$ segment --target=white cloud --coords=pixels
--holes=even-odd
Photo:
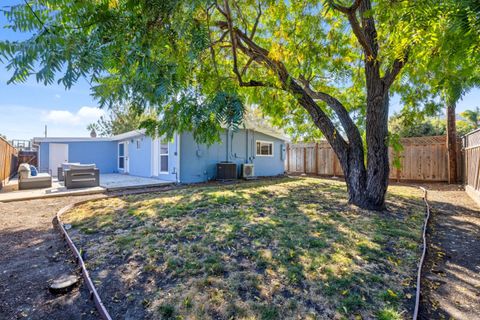
[[[55,100],[56,98],[57,100],[61,98],[61,95],[59,94],[55,94],[54,98],[55,96]]]
[[[45,121],[51,122],[57,124],[84,125],[97,121],[102,115],[106,114],[104,110],[94,107],[82,106],[76,113],[66,110],[52,110],[47,112],[43,117]]]

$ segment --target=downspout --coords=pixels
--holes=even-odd
[[[176,175],[176,179],[177,183],[180,183],[181,176],[180,173],[181,168],[180,161],[180,157],[181,151],[180,153],[181,142],[180,137],[181,135],[177,133],[176,146],[177,160]]]
[[[246,150],[245,159],[245,163],[248,163],[249,159],[248,156],[249,152],[248,148],[249,148],[248,140],[249,142],[248,135],[249,130],[247,128],[246,130]]]
[[[253,164],[253,160],[255,159],[256,150],[255,141],[255,131],[256,130],[252,129],[252,137],[251,144],[252,150],[252,154],[250,158],[250,159]]]
[[[229,162],[229,129],[226,129],[226,162]]]

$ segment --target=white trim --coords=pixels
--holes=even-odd
[[[180,172],[181,174],[180,168],[181,170],[180,161],[180,157],[181,151],[180,153],[181,147],[181,141],[180,137],[181,135],[177,133],[176,138],[177,138],[176,149],[177,158],[176,159],[176,165],[177,179],[177,183],[180,183],[181,181],[181,177]]]
[[[272,141],[260,140],[256,140],[255,143],[255,157],[274,157],[274,142]],[[272,145],[272,154],[270,155],[266,155],[258,154],[257,151],[258,153],[257,147],[257,143],[260,143],[258,142],[263,143],[267,143]]]
[[[117,168],[119,172],[122,171],[122,173],[128,173],[128,158],[127,154],[128,154],[127,150],[128,146],[128,141],[121,141],[123,142],[118,142],[117,147]],[[124,146],[124,155],[122,156],[124,160],[123,163],[124,167],[122,168],[119,167],[120,152],[119,154],[120,146],[122,143]]]
[[[152,176],[158,176],[159,174],[159,138],[154,138],[156,139],[152,139]]]
[[[159,147],[158,151],[159,163],[159,175],[162,174],[169,174],[169,166],[170,148],[170,144],[168,140],[166,141],[167,149],[167,153],[161,153],[162,140],[166,139],[165,138],[161,138],[160,140],[159,138]],[[162,163],[162,156],[167,156],[167,171],[161,171]]]
[[[41,144],[38,144],[38,154],[37,159],[38,159],[37,163],[38,167],[37,169],[40,173],[41,165]]]

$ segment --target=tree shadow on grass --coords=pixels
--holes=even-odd
[[[288,316],[305,316],[309,314],[330,318],[340,313],[347,315],[357,314],[369,318],[389,305],[402,310],[406,308],[404,295],[411,292],[411,285],[404,289],[399,283],[411,277],[419,250],[418,244],[423,208],[420,200],[412,207],[412,200],[406,198],[390,204],[390,213],[378,213],[350,208],[347,204],[344,185],[329,182],[307,181],[300,179],[283,179],[258,183],[186,189],[159,194],[121,197],[125,207],[111,211],[119,225],[108,232],[102,230],[90,235],[78,234],[81,242],[92,252],[100,254],[91,261],[97,275],[103,279],[105,292],[132,292],[142,294],[122,298],[123,303],[106,303],[117,315],[126,312],[131,303],[147,309],[146,317],[165,316],[169,313],[211,318],[227,318],[244,314],[273,319]],[[100,226],[97,217],[81,223],[94,229]],[[116,256],[111,258],[100,252],[107,247]],[[89,241],[104,245],[99,248],[89,249]],[[129,231],[124,234],[115,234],[118,229]],[[140,273],[131,280],[127,274]]]

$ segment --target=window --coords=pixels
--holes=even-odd
[[[168,173],[168,162],[169,154],[168,145],[168,141],[161,141],[160,144],[160,173]]]
[[[136,149],[140,149],[141,147],[141,141],[142,140],[138,139],[136,141]]]
[[[256,140],[256,156],[273,156],[273,142],[263,141]]]
[[[119,143],[118,148],[118,168],[120,169],[124,169],[125,167],[125,143]]]

